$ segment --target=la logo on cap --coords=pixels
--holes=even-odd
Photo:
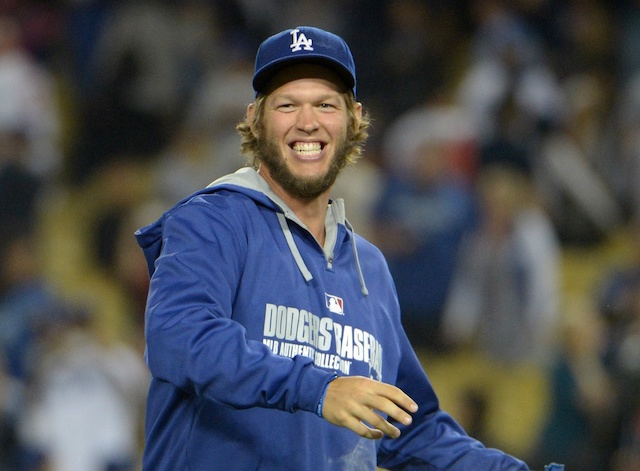
[[[313,43],[312,39],[307,39],[304,33],[300,33],[300,30],[294,28],[290,33],[292,37],[292,43],[290,46],[292,52],[301,51],[299,50],[305,49],[303,50],[313,51]]]

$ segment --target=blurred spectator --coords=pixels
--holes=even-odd
[[[531,465],[540,467],[550,459],[563,463],[569,469],[585,471],[601,471],[608,468],[608,461],[614,446],[615,435],[614,428],[618,398],[613,379],[606,368],[603,359],[603,351],[606,328],[590,299],[578,297],[567,300],[561,330],[561,350],[550,370],[550,404],[547,414],[547,420],[540,437],[540,444]]]
[[[57,292],[42,274],[33,232],[14,222],[0,225],[0,448],[0,471],[29,471],[40,461],[37,454],[31,454],[18,438],[18,432],[23,416],[25,385],[33,371],[34,365],[34,358],[38,349],[38,333],[41,325],[58,315],[61,298]]]
[[[92,88],[80,104],[79,138],[72,155],[71,174],[74,182],[81,183],[110,159],[125,156],[130,159],[152,160],[168,143],[183,111],[184,104],[199,81],[206,66],[221,59],[217,35],[215,11],[208,3],[196,1],[175,3],[163,1],[142,0],[135,2],[117,2],[104,21],[92,56],[90,73]]]
[[[492,360],[504,365],[539,364],[549,360],[558,318],[560,253],[560,247],[553,228],[545,213],[537,206],[529,179],[518,170],[495,164],[482,170],[478,178],[478,193],[480,200],[480,226],[462,241],[444,314],[443,329],[447,341],[458,347],[469,345],[475,350],[487,354]]]
[[[43,276],[39,265],[37,249],[32,233],[23,231],[20,226],[7,226],[3,224],[0,228],[0,347],[9,375],[20,380],[25,380],[32,366],[30,362],[38,325],[51,316],[55,315],[60,298],[57,292]]]
[[[632,465],[623,466],[623,462],[640,463],[640,401],[640,221],[634,220],[630,226],[631,251],[625,263],[615,267],[600,281],[601,285],[599,301],[599,308],[607,329],[604,348],[606,361],[620,390],[619,407],[619,450],[615,458],[620,470],[633,469]]]
[[[345,38],[351,45],[360,76],[358,94],[368,106],[375,123],[369,140],[368,149],[376,148],[382,145],[386,129],[402,114],[420,104],[430,100],[457,79],[454,75],[458,61],[464,54],[466,43],[460,24],[466,12],[461,0],[444,2],[416,0],[352,0],[343,7],[350,27],[344,29]]]
[[[245,114],[247,107],[255,98],[246,85],[251,82],[253,75],[253,60],[248,59],[240,48],[229,51],[224,62],[207,69],[199,86],[192,94],[192,99],[186,104],[182,123],[177,127],[166,149],[160,153],[157,163],[152,170],[154,176],[157,194],[168,201],[175,202],[206,186],[220,176],[231,173],[246,164],[239,148],[235,126]]]
[[[536,183],[539,194],[543,195],[545,205],[563,243],[568,244],[593,244],[601,241],[622,223],[624,215],[613,184],[616,158],[609,126],[611,115],[611,108],[606,78],[596,73],[584,73],[570,76],[563,81],[567,106],[565,118],[561,124],[542,136],[536,158]]]
[[[78,308],[69,308],[61,319],[42,326],[40,344],[41,348],[34,373],[29,383],[27,408],[19,430],[21,440],[28,449],[38,451],[46,463],[46,469],[52,471],[82,470],[87,471],[134,471],[138,463],[141,412],[148,382],[148,373],[137,352],[124,345],[105,346],[100,343],[93,332],[90,314]]]
[[[616,164],[613,168],[616,173],[617,188],[624,208],[630,219],[635,220],[640,220],[640,187],[638,183],[640,176],[640,69],[622,83],[617,95],[615,122],[617,153],[615,160]]]
[[[69,80],[70,92],[74,99],[80,102],[89,98],[92,92],[94,77],[93,62],[95,57],[97,44],[105,22],[109,17],[115,3],[102,0],[86,0],[82,1],[66,1],[61,10],[61,22],[63,26],[63,34],[61,34],[63,45],[59,48],[64,52],[66,59],[60,71]],[[69,116],[73,119],[77,119],[76,112]]]
[[[2,153],[14,152],[18,146],[24,155],[24,165],[29,172],[51,181],[61,169],[60,135],[61,126],[52,74],[39,64],[23,47],[22,34],[18,20],[13,17],[0,15],[0,149]]]
[[[38,76],[40,72],[35,64],[19,46],[19,31],[17,21],[7,17],[0,16],[0,104],[0,171],[0,219],[6,226],[15,226],[15,230],[32,231],[37,223],[40,197],[47,178],[36,170],[30,160],[33,156],[33,132],[38,126],[35,122],[38,118],[37,114],[41,111],[40,100],[41,90],[37,90]]]
[[[599,280],[600,286],[598,304],[601,313],[607,324],[607,336],[606,349],[609,363],[615,364],[619,352],[625,338],[637,321],[640,309],[640,220],[634,220],[629,226],[630,252],[623,263],[619,263],[612,268]]]
[[[453,105],[433,104],[432,106],[415,109],[398,118],[385,137],[385,162],[389,169],[388,179],[384,184],[374,212],[375,241],[385,254],[395,282],[407,334],[415,346],[438,349],[440,345],[439,328],[441,314],[449,287],[459,243],[463,235],[474,223],[474,200],[469,180],[475,161],[474,135],[472,127],[467,126],[463,112]]]
[[[462,76],[457,92],[457,98],[462,106],[468,109],[478,129],[481,143],[494,137],[498,120],[496,114],[502,104],[512,99],[513,105],[528,122],[533,138],[539,130],[557,121],[563,112],[563,99],[556,75],[549,62],[542,40],[537,34],[512,7],[510,3],[499,0],[483,0],[473,3],[471,10],[477,26],[471,37],[470,57],[462,72]]]
[[[367,148],[377,147],[384,133],[385,123],[393,119],[387,116],[381,104],[384,99],[381,91],[385,85],[383,80],[380,76],[380,57],[378,52],[384,47],[386,37],[389,33],[389,26],[386,21],[386,9],[388,4],[387,0],[351,0],[342,4],[343,14],[349,27],[344,29],[342,36],[350,46],[356,63],[358,67],[358,87],[357,91],[358,99],[367,105],[371,115],[375,120],[376,124],[370,135]]]
[[[496,164],[500,164],[513,167],[528,175],[532,174],[533,166],[533,155],[536,144],[536,130],[523,110],[518,107],[511,93],[504,97],[504,102],[498,103],[495,118],[495,131],[479,143],[479,158],[478,167],[482,168]]]
[[[377,80],[375,81],[378,99],[381,99],[380,118],[392,123],[394,119],[419,103],[425,102],[438,92],[444,80],[446,58],[455,39],[451,31],[449,9],[434,2],[418,0],[391,0],[386,3],[384,19],[387,29],[377,62]]]

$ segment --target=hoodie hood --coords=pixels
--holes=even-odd
[[[248,196],[261,205],[273,209],[277,216],[284,236],[295,261],[302,275],[307,282],[311,281],[313,277],[306,265],[296,245],[289,226],[289,220],[308,231],[308,229],[283,200],[276,195],[268,184],[259,174],[256,170],[250,167],[244,167],[234,173],[219,178],[203,189],[178,202],[175,206],[165,213],[155,222],[136,231],[135,236],[145,255],[149,272],[153,274],[155,261],[160,253],[162,245],[162,228],[164,220],[173,210],[200,195],[212,194],[221,190],[235,191]],[[329,202],[325,222],[326,237],[323,252],[330,268],[332,264],[338,233],[338,225],[343,225],[351,235],[354,258],[362,293],[367,297],[368,293],[359,260],[355,234],[351,225],[346,218],[343,198],[338,198]]]

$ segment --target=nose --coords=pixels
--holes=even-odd
[[[310,105],[303,105],[300,109],[298,113],[297,120],[297,126],[302,130],[308,133],[314,131],[319,126],[314,108]]]

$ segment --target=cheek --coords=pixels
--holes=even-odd
[[[263,135],[264,142],[268,143],[272,146],[280,147],[282,144],[283,138],[282,140],[283,135],[281,131],[275,127],[272,126],[264,128]]]
[[[325,123],[325,127],[331,134],[334,138],[339,139],[343,139],[347,137],[349,127],[351,123],[347,116],[343,116],[337,117],[336,115],[335,119],[330,120]]]
[[[334,142],[339,143],[343,143],[346,141],[348,133],[346,126],[343,124],[337,124],[332,128],[330,130],[331,135],[333,138]]]
[[[264,126],[266,137],[272,140],[282,141],[294,124],[293,118],[286,114],[269,114],[265,120],[265,126]]]

